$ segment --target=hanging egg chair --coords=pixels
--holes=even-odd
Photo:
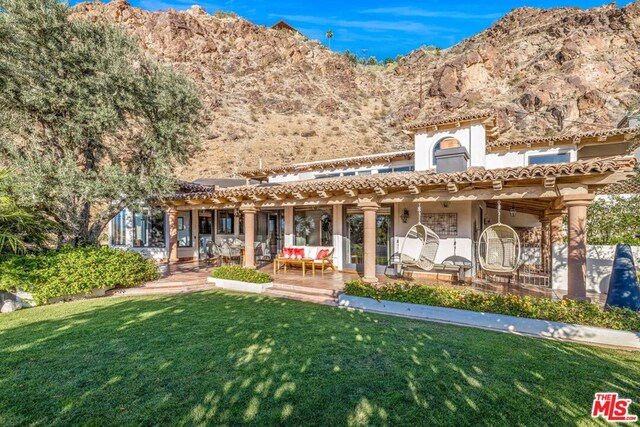
[[[434,268],[436,255],[439,247],[440,240],[437,234],[432,230],[420,222],[421,218],[421,207],[419,204],[418,209],[418,223],[412,226],[405,236],[400,252],[400,271],[404,271],[405,267],[415,267],[426,271],[430,271]]]
[[[521,261],[521,249],[519,236],[515,230],[509,226],[500,222],[501,204],[498,200],[498,223],[486,228],[481,235],[478,244],[478,258],[481,269],[489,273],[502,274],[509,274],[514,272],[520,267]]]

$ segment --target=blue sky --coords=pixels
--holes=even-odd
[[[378,59],[404,54],[423,45],[433,45],[446,48],[489,27],[494,22],[512,9],[525,6],[544,7],[572,6],[586,8],[602,5],[606,0],[572,0],[486,1],[450,0],[416,1],[411,2],[326,0],[321,2],[285,0],[128,0],[132,5],[153,11],[171,8],[182,11],[197,3],[211,13],[217,10],[232,11],[257,24],[271,25],[282,18],[306,35],[327,44],[326,33],[329,29],[335,33],[330,47],[338,52],[347,49],[360,55],[373,55]],[[621,6],[632,2],[627,0],[617,2]],[[79,2],[71,0],[72,4]]]

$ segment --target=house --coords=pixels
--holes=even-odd
[[[287,31],[296,34],[301,34],[298,30],[283,20],[278,21],[278,22],[271,26],[272,29],[283,31]]]
[[[128,247],[156,258],[173,262],[200,258],[207,239],[223,240],[233,236],[246,242],[245,267],[255,267],[256,251],[273,255],[292,245],[333,247],[333,260],[338,269],[361,271],[365,280],[375,282],[401,248],[412,225],[420,222],[436,233],[440,240],[435,261],[444,271],[434,270],[423,274],[460,275],[445,266],[460,265],[466,281],[484,273],[478,261],[479,239],[485,228],[500,221],[524,234],[537,229],[539,236],[534,245],[521,249],[527,265],[536,265],[531,274],[551,276],[553,271],[562,271],[563,279],[552,281],[559,287],[566,287],[569,298],[584,299],[589,285],[586,273],[586,209],[596,194],[633,176],[636,163],[633,153],[640,144],[640,129],[625,128],[514,140],[495,139],[495,118],[490,114],[471,114],[410,124],[403,130],[414,138],[414,148],[410,150],[246,170],[241,175],[252,182],[228,186],[185,183],[180,191],[145,213],[123,212],[111,222],[110,237],[112,245]],[[563,217],[568,214],[568,246],[564,260],[556,256],[556,246],[562,245]]]

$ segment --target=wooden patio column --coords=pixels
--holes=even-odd
[[[178,261],[178,228],[177,224],[179,211],[175,208],[169,208],[167,211],[168,216],[169,234],[169,263],[174,263]]]
[[[364,275],[363,279],[367,282],[372,283],[377,283],[376,270],[376,213],[380,206],[374,202],[363,203],[358,205],[364,211]]]
[[[244,268],[256,269],[255,260],[255,215],[257,210],[254,206],[241,208],[244,215],[245,248]]]
[[[586,272],[587,250],[587,208],[595,196],[591,194],[580,194],[578,195],[570,195],[564,196],[563,201],[568,209],[568,293],[564,298],[569,299],[591,301],[586,296]]]

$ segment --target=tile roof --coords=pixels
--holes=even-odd
[[[439,174],[434,171],[406,172],[320,179],[230,187],[201,192],[176,193],[173,200],[187,199],[230,198],[228,197],[240,198],[279,196],[285,198],[291,195],[318,192],[339,193],[349,190],[373,190],[377,188],[405,188],[409,186],[423,186],[446,185],[450,183],[462,184],[485,183],[496,181],[514,181],[553,177],[557,178],[610,173],[620,171],[633,172],[637,160],[629,157],[611,157],[611,158],[583,160],[568,163],[545,165],[536,165],[497,169],[471,168],[467,171],[461,172]]]
[[[618,136],[624,136],[629,135],[628,140],[640,134],[640,129],[636,128],[623,128],[621,129],[615,128],[606,130],[575,133],[570,133],[552,136],[513,140],[491,140],[486,142],[487,152],[494,149],[524,147],[528,148],[535,145],[553,145],[574,144],[579,140],[597,138],[606,138]]]
[[[640,194],[640,181],[635,177],[630,179],[613,184],[608,185],[598,191],[598,194],[607,195],[635,194]]]
[[[458,123],[459,122],[489,119],[494,117],[494,114],[487,112],[481,112],[477,113],[474,113],[462,115],[445,117],[440,116],[410,123],[403,126],[403,130],[410,131],[422,129],[434,126],[440,126]]]
[[[273,175],[287,174],[299,172],[341,168],[352,166],[369,165],[376,163],[387,163],[399,159],[412,159],[414,156],[414,150],[407,150],[403,151],[377,154],[325,160],[287,165],[270,168],[265,168],[247,169],[240,172],[241,176],[252,178],[253,177],[265,177]]]

